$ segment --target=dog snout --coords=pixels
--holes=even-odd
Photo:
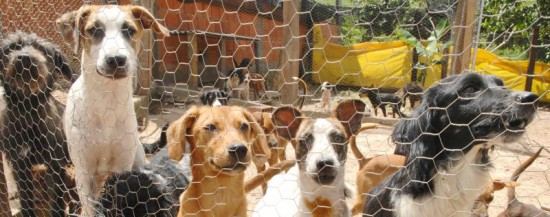
[[[517,101],[521,103],[530,103],[535,102],[538,98],[538,96],[537,95],[530,92],[528,92],[522,91],[517,94]]]
[[[33,61],[32,63],[32,58],[30,55],[22,54],[23,55],[18,55],[15,60],[15,65],[18,70],[16,71],[20,73],[21,73],[25,71],[24,69],[28,69],[32,67]]]
[[[334,165],[334,161],[330,159],[324,159],[317,161],[316,165],[318,170],[327,169],[329,169],[333,167]]]
[[[239,160],[243,160],[246,156],[248,151],[248,149],[245,145],[241,143],[236,143],[238,144],[233,144],[229,146],[228,151],[230,155],[231,156]]]
[[[116,55],[114,56],[110,56],[106,58],[106,62],[107,66],[111,69],[115,69],[117,68],[124,67],[125,66],[127,61],[127,57],[125,56],[120,55]]]

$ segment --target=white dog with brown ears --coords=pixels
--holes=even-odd
[[[169,30],[156,21],[152,14],[142,7],[136,6],[126,6],[107,5],[103,6],[84,6],[77,10],[65,14],[56,21],[66,41],[71,42],[76,53],[82,48],[81,75],[72,86],[69,92],[64,121],[64,126],[67,139],[70,157],[75,167],[77,186],[84,216],[95,216],[91,201],[96,200],[107,175],[112,172],[118,173],[140,167],[146,162],[144,150],[138,136],[138,128],[132,95],[132,77],[138,72],[138,52],[143,29],[151,29],[168,37]]]
[[[265,195],[256,206],[253,216],[291,216],[300,217],[312,216],[319,217],[323,216],[340,217],[347,217],[352,215],[345,199],[352,195],[352,190],[348,188],[344,180],[345,170],[345,163],[347,158],[348,142],[351,136],[358,133],[366,106],[361,100],[344,100],[338,104],[331,118],[307,119],[300,110],[289,106],[281,107],[274,111],[272,119],[277,128],[278,135],[292,142],[295,147],[297,164],[286,173],[277,175],[268,182],[268,187]]]

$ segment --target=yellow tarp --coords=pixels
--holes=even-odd
[[[403,41],[383,42],[367,42],[348,46],[344,46],[328,42],[324,39],[320,27],[314,27],[313,69],[314,73],[313,80],[318,83],[327,81],[333,84],[368,87],[372,85],[376,87],[401,88],[410,80],[412,53]],[[505,85],[515,90],[524,90],[526,81],[527,61],[511,61],[497,56],[486,50],[478,49],[474,68],[481,73],[494,75],[503,79]],[[537,62],[535,66],[532,92],[542,96],[541,101],[550,102],[550,65]],[[437,65],[427,69],[426,87],[430,86],[441,78],[441,67]]]

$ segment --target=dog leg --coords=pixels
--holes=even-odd
[[[382,111],[383,116],[386,117],[387,117],[386,109],[385,105],[381,105],[380,108]]]
[[[81,215],[89,217],[95,216],[94,205],[93,201],[95,200],[94,187],[94,181],[93,174],[89,171],[84,171],[84,168],[79,168],[75,166],[75,171],[77,172],[75,176],[76,185],[79,190],[78,192],[81,205]]]
[[[378,106],[374,107],[375,118],[376,117],[378,116]]]
[[[132,169],[137,170],[138,170],[143,167],[146,163],[146,155],[144,150],[143,145],[139,140],[140,139],[136,139],[136,143],[137,147],[135,154],[134,163],[133,161]]]
[[[21,159],[23,160],[18,160],[12,163],[12,167],[14,172],[14,177],[16,181],[17,186],[20,200],[21,208],[21,212],[22,216],[27,216],[31,217],[36,216],[35,210],[35,205],[33,200],[34,196],[32,194],[32,190],[34,187],[32,181],[32,169],[31,171],[32,166],[30,162],[26,159]]]

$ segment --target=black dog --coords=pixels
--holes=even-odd
[[[414,108],[417,101],[419,102],[422,100],[422,96],[424,91],[423,87],[419,84],[415,82],[411,83],[409,83],[405,85],[401,91],[403,92],[403,103],[408,98],[410,102],[411,108]]]
[[[410,119],[403,119],[397,125],[391,138],[399,145],[398,149],[408,156],[405,165],[407,165],[370,192],[364,208],[364,216],[388,217],[393,216],[469,216],[475,201],[483,190],[491,181],[488,172],[492,167],[488,153],[496,142],[506,143],[515,141],[524,133],[526,125],[532,121],[536,110],[534,103],[538,97],[530,92],[513,91],[503,86],[502,80],[493,76],[466,73],[456,76],[448,77],[426,91],[423,100]]]
[[[50,194],[52,199],[51,210],[52,216],[64,216],[65,205],[62,194],[67,191],[66,186],[63,182],[66,172],[63,168],[70,162],[62,124],[62,117],[64,110],[64,106],[53,98],[51,94],[57,76],[62,75],[70,82],[73,72],[63,54],[57,46],[33,34],[28,34],[18,31],[8,36],[0,45],[0,76],[5,92],[4,99],[7,107],[2,113],[1,139],[0,150],[5,153],[13,169],[21,204],[21,212],[23,216],[35,216],[35,204],[33,200],[32,165],[45,164],[48,168],[48,177],[53,185],[50,189]]]
[[[199,95],[199,98],[202,104],[203,105],[214,106],[218,106],[227,105],[230,97],[229,96],[226,91],[220,90],[213,90],[211,91],[205,92]]]
[[[178,163],[173,161],[169,156],[166,148],[163,148],[151,159],[150,163],[146,165],[139,171],[131,171],[118,174],[114,174],[108,178],[105,184],[105,189],[99,201],[97,208],[102,215],[112,217],[116,216],[135,217],[157,216],[166,217],[176,216],[179,206],[179,197],[188,186],[191,175],[189,166],[190,164],[188,156]],[[166,128],[164,128],[161,137],[166,138]]]
[[[392,107],[393,111],[392,117],[395,118],[396,113],[401,117],[405,116],[400,110],[402,105],[401,98],[397,95],[386,93],[376,93],[373,88],[362,88],[359,92],[359,96],[364,98],[368,98],[372,105],[374,110],[375,116],[377,116],[379,107],[381,109],[384,117],[387,117],[386,110],[386,106],[389,105]]]

